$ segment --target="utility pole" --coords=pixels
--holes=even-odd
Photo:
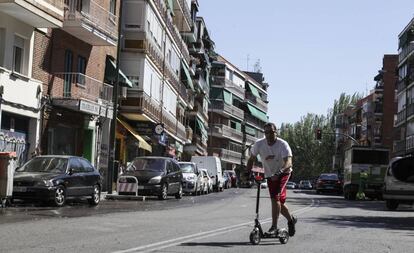
[[[115,165],[114,161],[115,161],[116,137],[116,131],[118,108],[118,104],[119,82],[119,72],[120,56],[121,48],[122,26],[121,22],[122,12],[123,1],[121,0],[120,5],[118,23],[118,34],[116,64],[116,73],[115,81],[113,84],[113,95],[112,99],[113,103],[113,118],[111,122],[110,129],[109,151],[107,181],[107,193],[112,195],[112,186],[114,174]]]

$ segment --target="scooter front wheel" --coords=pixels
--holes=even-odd
[[[258,229],[256,227],[255,230],[254,228],[250,234],[250,241],[253,245],[257,245],[259,244],[261,239],[260,237],[260,233]]]
[[[289,239],[289,235],[288,230],[287,232],[284,228],[283,230],[279,232],[279,240],[281,244],[285,244],[287,243]]]

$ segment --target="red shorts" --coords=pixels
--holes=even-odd
[[[267,178],[267,183],[271,199],[272,198],[273,198],[282,203],[285,203],[287,194],[286,187],[286,185],[290,177],[290,173],[288,174],[284,174],[279,177],[275,180],[273,182],[271,178]]]

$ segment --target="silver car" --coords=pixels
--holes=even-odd
[[[202,173],[199,171],[196,164],[192,162],[179,162],[179,165],[183,175],[182,182],[183,188],[183,192],[188,193],[195,195],[198,195],[203,193],[204,182]]]

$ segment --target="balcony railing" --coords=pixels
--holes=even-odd
[[[232,105],[230,105],[221,100],[213,100],[210,105],[210,109],[217,112],[224,112],[234,117],[236,117],[242,119],[244,118],[244,112],[243,110]]]
[[[99,102],[99,100],[103,100],[107,102],[112,102],[112,97],[113,87],[109,85],[91,77],[85,75],[81,73],[56,73],[54,76],[52,93],[52,97],[57,98],[85,99],[95,102]]]
[[[406,109],[405,109],[401,110],[401,111],[397,113],[397,117],[395,122],[395,126],[397,126],[401,124],[401,123],[405,121],[406,117]]]
[[[176,134],[179,138],[183,140],[187,140],[186,129],[186,127],[179,121],[177,121],[177,127]]]
[[[398,141],[394,141],[393,149],[395,153],[402,153],[406,151],[406,140],[400,140]]]
[[[94,45],[105,45],[109,42],[104,43],[106,39],[102,38],[97,40],[90,37],[101,37],[102,33],[110,37],[113,41],[117,42],[118,24],[118,17],[107,10],[103,6],[91,0],[90,1],[76,0],[65,0],[66,6],[64,16],[64,29],[70,32],[70,33],[78,38]],[[72,30],[77,27],[80,30]],[[90,27],[85,27],[85,25]]]
[[[414,115],[414,103],[412,103],[408,105],[406,111],[406,116],[407,120],[412,116]]]
[[[414,43],[408,43],[408,45],[406,47],[402,48],[401,52],[399,54],[399,60],[400,64],[410,53],[414,51]]]
[[[186,136],[186,140],[190,140],[190,142],[193,138],[193,132],[192,128],[188,127],[185,128]]]
[[[217,135],[220,137],[224,137],[241,143],[242,142],[243,136],[242,132],[236,130],[226,125],[220,124],[214,124],[210,125],[210,131],[213,135]]]
[[[178,25],[185,27],[183,26],[185,25],[181,25],[182,19],[185,19],[185,21],[187,24],[188,30],[192,28],[193,23],[190,12],[189,8],[185,0],[175,0],[175,5],[173,6],[175,7],[177,4],[179,8],[173,8],[175,9],[175,12],[179,15],[177,15],[180,20],[179,19]]]
[[[267,103],[266,103],[259,98],[253,95],[248,92],[246,92],[246,98],[249,102],[250,101],[256,106],[263,111],[267,112],[268,108]]]
[[[226,149],[220,148],[208,148],[209,155],[210,154],[218,154],[223,161],[236,164],[240,164],[242,154],[239,152],[234,151]]]
[[[249,146],[250,145],[255,142],[258,138],[254,136],[248,135],[246,133],[246,142]]]
[[[198,102],[196,102],[193,109],[193,112],[195,112],[201,116],[202,116],[202,118],[206,121],[208,121],[208,115],[204,110],[202,105]]]
[[[127,99],[121,101],[121,107],[126,110],[140,113],[145,114],[152,118],[156,122],[160,122],[161,114],[161,108],[160,104],[144,92],[139,90],[135,90],[129,89]]]
[[[246,97],[245,96],[245,89],[239,86],[238,86],[231,81],[227,79],[225,79],[225,87],[227,88],[233,93],[242,98]]]
[[[413,136],[408,136],[406,139],[406,149],[407,151],[414,148],[414,136],[412,135]]]

